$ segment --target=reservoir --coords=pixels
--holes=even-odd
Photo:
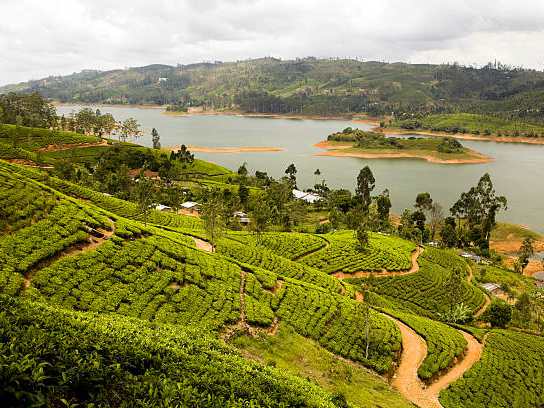
[[[315,170],[320,169],[319,181],[325,179],[329,187],[354,190],[356,177],[362,167],[369,165],[376,179],[375,195],[386,188],[390,189],[393,210],[399,214],[405,207],[412,207],[418,192],[427,192],[447,210],[460,194],[472,187],[485,172],[490,173],[497,193],[507,196],[509,210],[498,215],[500,220],[525,225],[544,234],[544,145],[511,144],[479,141],[460,141],[464,145],[494,158],[493,162],[481,164],[436,164],[414,159],[370,159],[314,156],[322,150],[313,146],[333,132],[340,131],[348,126],[369,129],[371,125],[344,120],[308,120],[264,118],[226,115],[199,115],[189,116],[164,114],[163,109],[116,106],[91,106],[100,109],[103,113],[110,112],[118,121],[134,116],[142,126],[144,135],[134,142],[147,146],[152,146],[150,133],[153,126],[158,130],[162,147],[182,144],[209,147],[278,147],[284,150],[279,152],[212,153],[196,153],[195,157],[214,162],[235,170],[245,161],[251,173],[257,170],[266,171],[275,178],[281,177],[289,164],[294,163],[298,171],[297,175],[298,187],[303,189],[313,186],[316,181]],[[57,107],[58,115],[67,115],[84,107],[73,105],[61,105]]]

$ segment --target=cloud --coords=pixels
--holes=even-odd
[[[0,28],[0,85],[52,75],[65,74],[84,69],[109,69],[158,63],[188,63],[206,60],[233,60],[270,55],[285,58],[301,56],[358,56],[367,59],[379,60],[441,63],[455,61],[481,64],[497,59],[509,64],[544,69],[544,59],[539,51],[544,37],[544,3],[540,0],[519,0],[515,2],[503,0],[384,0],[377,2],[357,0],[330,1],[318,0],[158,0],[152,1],[112,0],[2,0],[0,7],[2,22]]]

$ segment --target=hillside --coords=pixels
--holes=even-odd
[[[516,290],[528,293],[535,287],[532,278],[514,279],[510,271],[478,265],[459,256],[455,249],[436,248],[403,239],[398,234],[368,231],[368,244],[362,249],[354,231],[345,228],[319,233],[271,230],[261,231],[227,225],[219,237],[210,236],[209,209],[199,217],[155,210],[145,211],[132,194],[105,194],[92,187],[105,187],[92,178],[110,154],[119,168],[137,157],[158,158],[161,153],[126,143],[98,142],[93,136],[31,128],[0,127],[2,159],[0,163],[0,351],[0,400],[8,406],[94,406],[271,407],[409,407],[415,405],[424,408],[541,406],[544,374],[543,344],[539,320],[521,328],[521,310],[516,308],[510,329],[489,324],[498,300],[475,285],[486,277],[516,285]],[[234,180],[240,174],[197,160],[183,168],[182,178],[168,183],[197,183],[205,206],[214,200],[205,183],[222,186],[221,200],[226,200],[243,185]],[[254,194],[264,194],[279,187],[271,182],[270,186],[253,185]],[[74,177],[61,176],[67,163],[76,167]],[[148,180],[143,176],[132,186],[137,194]],[[61,150],[40,150],[48,146],[62,146]],[[511,353],[515,347],[524,353]]]
[[[52,77],[1,87],[0,93],[15,91],[30,92],[37,91],[50,98],[64,102],[115,103],[172,105],[175,110],[185,110],[190,106],[200,106],[214,110],[239,110],[245,112],[333,115],[363,112],[373,115],[388,115],[392,112],[440,112],[461,111],[477,113],[492,113],[509,119],[516,118],[529,121],[543,121],[544,72],[518,69],[492,64],[480,69],[455,65],[434,65],[378,62],[341,59],[323,59],[307,58],[292,60],[264,58],[247,61],[192,64],[177,67],[157,64],[120,70],[104,71],[84,71],[61,77]]]

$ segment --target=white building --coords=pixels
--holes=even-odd
[[[299,199],[311,204],[313,204],[318,201],[322,200],[322,197],[314,193],[306,192],[300,190],[294,189],[293,188],[292,193],[295,198],[295,199]]]

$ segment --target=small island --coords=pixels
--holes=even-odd
[[[375,132],[369,132],[349,127],[340,132],[334,133],[328,136],[327,140],[319,143],[314,146],[328,150],[317,154],[319,156],[355,157],[371,159],[409,158],[426,160],[431,163],[450,164],[472,164],[489,162],[493,159],[464,146],[456,139],[449,137],[440,138],[432,137],[394,137]]]

